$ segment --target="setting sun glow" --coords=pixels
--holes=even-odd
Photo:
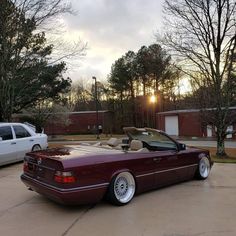
[[[157,101],[157,99],[155,95],[152,95],[150,98],[150,103],[156,103]]]

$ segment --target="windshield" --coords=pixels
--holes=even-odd
[[[136,139],[142,141],[145,147],[145,144],[147,148],[154,150],[177,150],[177,148],[176,143],[167,136],[163,134],[156,130],[152,129],[131,129],[127,131],[127,135],[132,139]]]

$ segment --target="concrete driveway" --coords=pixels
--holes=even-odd
[[[31,236],[46,235],[55,236],[53,235],[65,236],[73,235],[80,236],[91,235],[111,236],[128,235],[137,236],[141,235],[174,236],[236,236],[236,165],[231,164],[215,164],[209,178],[205,181],[191,181],[136,196],[130,204],[123,207],[116,207],[104,202],[94,205],[71,207],[67,207],[56,204],[37,194],[27,190],[25,186],[21,183],[19,178],[21,173],[22,163],[0,168],[0,235],[13,236],[18,235]]]

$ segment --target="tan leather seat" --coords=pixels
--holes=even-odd
[[[143,144],[142,141],[138,140],[132,140],[130,144],[130,150],[135,151],[137,151],[143,148]]]

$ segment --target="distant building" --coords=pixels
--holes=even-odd
[[[201,111],[200,109],[191,109],[187,110],[176,110],[156,113],[156,128],[165,131],[167,134],[175,136],[196,137],[206,137],[210,138],[215,137],[215,128],[211,124],[207,124],[202,120]],[[228,127],[228,131],[236,130],[236,123]],[[232,107],[231,106],[230,111],[236,113],[236,107]],[[232,134],[228,134],[226,138],[235,138]],[[208,109],[206,110],[210,111],[213,109]]]
[[[83,134],[96,133],[97,118],[96,117],[96,111],[81,111],[77,112],[71,112],[67,113],[68,115],[67,121],[63,122],[57,122],[57,120],[51,121],[50,121],[45,125],[44,129],[46,134],[50,135],[65,134]],[[98,111],[98,123],[102,128],[102,132],[106,134],[114,132],[113,131],[113,112],[105,110],[106,111]]]

